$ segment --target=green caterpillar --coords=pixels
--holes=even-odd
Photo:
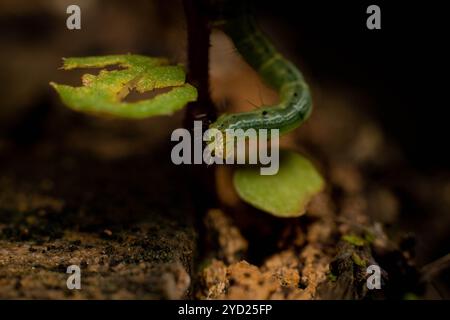
[[[221,23],[224,31],[233,41],[238,51],[247,62],[257,71],[264,81],[279,93],[280,101],[277,105],[260,108],[255,111],[221,115],[210,127],[225,133],[227,129],[278,129],[281,135],[296,128],[308,118],[312,110],[312,101],[309,89],[301,73],[293,63],[283,57],[275,48],[268,39],[259,29],[247,6],[240,1],[225,1],[222,5],[221,11],[224,19]]]

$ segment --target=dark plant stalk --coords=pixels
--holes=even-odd
[[[207,0],[183,0],[184,9],[186,18],[188,38],[188,70],[187,81],[196,87],[198,91],[198,99],[188,105],[184,122],[184,126],[192,132],[195,119],[202,122],[205,131],[216,118],[216,110],[210,98],[209,85],[209,58],[210,36],[211,30],[208,17]],[[214,167],[203,165],[200,166],[194,165],[192,174],[195,183],[194,190],[194,200],[198,209],[204,213],[207,209],[216,206],[216,202],[214,171]]]
[[[198,97],[197,101],[189,104],[187,108],[186,120],[188,128],[192,126],[194,120],[202,120],[205,126],[216,119],[216,111],[210,97],[209,90],[209,58],[210,36],[211,30],[208,17],[207,0],[183,0],[186,18],[188,38],[188,70],[187,81],[195,86],[198,91]]]

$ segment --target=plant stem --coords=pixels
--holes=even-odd
[[[208,21],[207,4],[207,0],[183,0],[186,17],[188,37],[188,82],[194,85],[198,91],[198,97],[197,101],[188,105],[186,121],[189,121],[188,126],[192,126],[194,120],[201,120],[205,122],[204,125],[210,125],[208,124],[216,119],[216,111],[210,97],[209,90],[209,58],[210,36],[211,29]]]
[[[185,127],[192,132],[194,121],[202,121],[203,129],[208,128],[209,124],[216,119],[216,111],[210,97],[209,88],[209,58],[210,36],[211,29],[209,23],[207,9],[207,0],[183,0],[184,7],[187,25],[188,39],[188,72],[187,81],[195,86],[198,91],[198,100],[187,105],[187,110],[184,122]],[[215,190],[214,167],[205,165],[199,166],[194,165],[192,173],[194,182],[194,200],[197,207],[203,213],[210,208],[216,206],[217,202],[216,197]]]

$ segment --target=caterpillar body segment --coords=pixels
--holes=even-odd
[[[254,68],[266,83],[279,93],[280,100],[278,104],[271,106],[265,106],[253,111],[247,112],[221,115],[210,127],[224,132],[228,129],[278,129],[281,134],[291,131],[303,123],[309,116],[312,110],[312,101],[309,89],[302,74],[295,65],[280,54],[265,35],[260,31],[253,17],[246,6],[237,1],[227,1],[225,5],[222,27],[224,31],[232,40],[237,50],[250,66]]]

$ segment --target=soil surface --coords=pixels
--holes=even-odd
[[[193,227],[193,209],[187,193],[183,169],[172,167],[165,157],[171,153],[148,141],[147,137],[156,133],[144,128],[153,126],[151,122],[130,127],[129,123],[84,118],[71,113],[57,113],[48,120],[56,127],[49,126],[45,134],[33,145],[14,145],[6,141],[0,160],[2,169],[0,176],[0,298],[29,298],[150,299],[158,298],[177,299],[191,296],[191,274],[196,248],[196,234]],[[69,276],[66,272],[69,265],[78,265],[81,269],[82,290],[69,290],[65,284]],[[64,119],[69,119],[76,125],[68,125]]]

